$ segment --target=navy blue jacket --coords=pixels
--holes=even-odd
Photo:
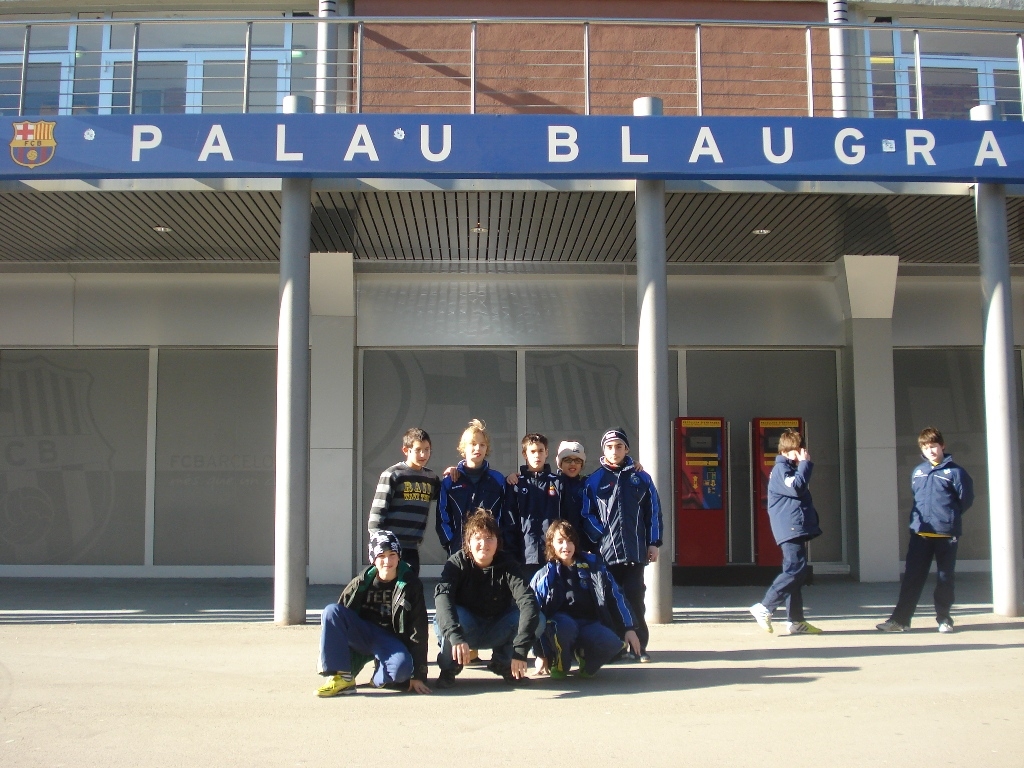
[[[480,506],[488,510],[500,521],[505,488],[505,478],[500,472],[490,469],[487,461],[483,463],[483,474],[476,483],[471,482],[463,460],[458,463],[459,480],[454,483],[450,477],[445,477],[441,483],[436,518],[436,528],[441,544],[451,556],[463,548],[463,527],[465,519]]]
[[[604,530],[595,528],[592,523],[593,518],[583,514],[585,509],[589,512],[590,504],[589,497],[586,492],[585,484],[587,476],[579,474],[573,479],[560,470],[556,473],[560,484],[560,517],[573,525],[581,540],[581,549],[590,552],[599,552],[599,542]]]
[[[550,466],[546,464],[539,472],[532,472],[526,464],[520,467],[517,484],[506,488],[502,524],[506,552],[524,564],[539,565],[545,562],[545,536],[549,525],[560,516],[560,479],[550,471]]]
[[[627,630],[635,629],[635,620],[624,596],[599,555],[577,552],[573,567],[581,589],[592,589],[601,623],[615,631],[621,637]],[[552,560],[534,575],[531,585],[543,616],[550,618],[563,609],[566,599],[568,567]],[[553,649],[545,648],[545,658],[551,658]]]
[[[661,546],[663,525],[660,501],[652,479],[646,472],[636,470],[631,458],[627,456],[620,468],[614,470],[607,467],[602,458],[602,466],[587,478],[585,487],[589,503],[581,512],[586,528],[596,532],[595,540],[599,540],[601,557],[609,564],[637,563],[645,565],[648,561],[647,547]]]
[[[962,514],[972,506],[974,499],[973,481],[969,474],[952,460],[952,456],[948,454],[934,467],[927,460],[915,468],[911,480],[914,502],[910,516],[910,529],[916,533],[934,533],[957,537],[962,535]]]
[[[768,512],[774,537],[779,544],[800,539],[808,540],[821,535],[818,516],[808,487],[813,469],[813,463],[809,461],[793,462],[781,454],[776,457],[776,462],[771,473],[768,486]]]

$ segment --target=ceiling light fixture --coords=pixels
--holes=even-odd
[[[472,227],[470,231],[475,234],[484,234],[488,232],[488,229],[482,225],[478,219],[476,226]]]
[[[162,226],[153,226],[153,230],[158,233],[169,233],[173,231],[170,227]]]
[[[770,234],[771,230],[769,229],[762,228],[760,229],[756,229],[752,231],[752,235],[762,236]]]

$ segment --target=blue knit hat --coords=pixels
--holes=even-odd
[[[601,444],[602,448],[609,442],[616,440],[620,440],[629,448],[629,442],[624,429],[620,427],[616,427],[605,432],[601,439]]]

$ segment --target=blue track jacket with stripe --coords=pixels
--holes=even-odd
[[[483,474],[475,484],[467,473],[464,461],[460,461],[457,467],[460,480],[453,482],[450,476],[442,479],[436,515],[436,528],[440,542],[450,556],[461,550],[463,545],[463,527],[465,519],[480,506],[492,513],[496,520],[500,520],[505,490],[505,477],[499,472],[490,468],[487,462],[483,462]]]
[[[660,500],[652,479],[646,472],[636,470],[631,458],[627,456],[619,468],[609,468],[602,457],[600,468],[587,478],[585,489],[590,502],[582,512],[586,528],[601,531],[600,552],[605,562],[611,565],[630,563],[647,564],[647,546],[662,546],[663,523]]]
[[[533,565],[544,564],[546,532],[550,524],[560,516],[561,484],[558,477],[550,471],[550,466],[546,463],[540,471],[534,472],[525,464],[520,467],[517,484],[506,488],[501,525],[505,541],[505,550],[521,563]]]
[[[576,570],[576,576],[581,589],[592,589],[600,621],[621,636],[628,630],[635,629],[635,622],[629,606],[616,582],[599,555],[577,552],[572,569]],[[568,567],[552,560],[534,575],[531,584],[541,611],[545,617],[551,617],[562,610],[565,605]]]

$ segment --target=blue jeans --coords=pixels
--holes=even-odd
[[[574,655],[581,657],[586,673],[593,674],[623,649],[623,641],[608,627],[597,620],[575,619],[567,614],[561,612],[554,614],[550,621],[554,626],[554,658],[548,659],[551,669],[569,672],[572,666]]]
[[[379,663],[372,679],[374,686],[379,687],[389,683],[405,683],[412,677],[414,666],[412,655],[399,637],[393,633],[363,619],[354,610],[339,604],[330,604],[322,611],[321,649],[319,665],[321,674],[340,672],[357,674],[359,670],[352,667],[352,651],[364,658],[357,660],[360,666],[370,658],[375,658]]]
[[[804,620],[803,603],[801,589],[807,578],[808,567],[805,541],[792,541],[782,543],[783,560],[782,571],[767,591],[761,605],[772,612],[784,602],[786,603],[789,622],[799,622]]]
[[[925,585],[933,558],[937,565],[937,582],[933,597],[937,622],[950,621],[950,611],[954,600],[955,582],[955,567],[958,545],[957,538],[922,537],[912,532],[907,553],[905,570],[897,604],[890,618],[904,625],[909,625]]]
[[[472,649],[492,649],[491,661],[494,666],[502,668],[511,666],[513,649],[512,642],[518,633],[520,614],[518,607],[514,606],[498,617],[485,617],[475,614],[461,606],[455,606],[463,638]],[[452,645],[449,638],[442,636],[438,619],[435,613],[434,629],[440,648],[437,661],[441,670],[457,675],[463,669],[452,657]]]

